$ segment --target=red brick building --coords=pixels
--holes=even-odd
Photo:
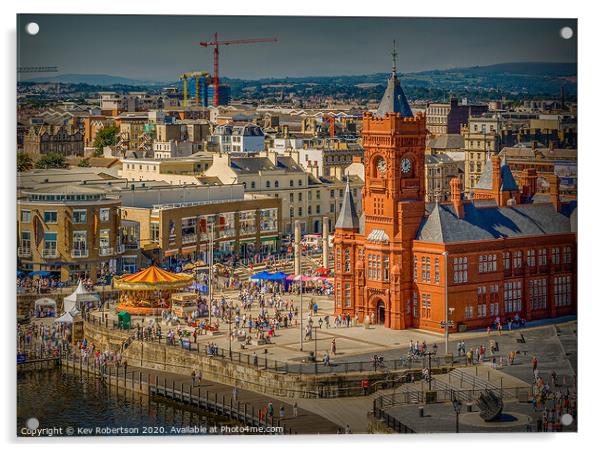
[[[540,193],[536,198],[531,182],[533,174],[525,174],[520,188],[504,161],[495,156],[488,162],[473,200],[464,199],[461,180],[455,179],[451,181],[451,202],[425,205],[424,159],[426,131],[425,117],[421,114],[413,116],[394,69],[377,112],[363,116],[365,184],[362,194],[364,211],[359,216],[348,187],[335,228],[335,313],[358,314],[361,322],[366,315],[392,329],[421,328],[442,331],[441,322],[445,320],[446,291],[450,318],[455,323],[450,330],[480,328],[518,316],[528,320],[576,313],[576,203],[562,204],[556,182],[543,201]]]

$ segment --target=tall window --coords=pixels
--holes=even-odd
[[[465,311],[464,316],[466,320],[472,319],[473,317],[473,307],[472,305],[468,305],[466,306],[465,307]]]
[[[350,249],[348,248],[346,248],[344,254],[344,264],[345,272],[350,272],[351,270],[351,266]]]
[[[57,211],[44,211],[44,222],[47,223],[57,223]]]
[[[535,267],[536,263],[535,252],[535,250],[531,249],[527,251],[527,265],[530,267]]]
[[[571,303],[571,275],[566,275],[564,276],[558,276],[554,278],[554,300],[555,306],[559,307],[564,306],[569,306]]]
[[[151,242],[159,243],[159,233],[160,227],[159,222],[151,222],[150,225],[150,238]]]
[[[84,209],[80,209],[76,210],[73,210],[73,223],[76,224],[85,224],[87,220],[87,211]]]
[[[341,287],[340,283],[337,283],[336,285],[335,296],[335,300],[336,306],[340,308],[341,306],[341,294],[340,296]]]
[[[479,255],[479,272],[482,273],[493,272],[497,271],[497,255]]]
[[[513,268],[516,269],[522,268],[522,251],[515,251],[513,255]]]
[[[388,281],[389,279],[389,257],[390,256],[387,255],[383,256],[383,279],[384,281]]]
[[[108,208],[101,208],[99,211],[99,218],[101,222],[108,222],[110,218],[110,209]]]
[[[511,268],[511,256],[509,252],[505,252],[503,253],[504,269],[506,270],[510,270]]]
[[[73,231],[73,244],[72,251],[75,256],[83,256],[87,255],[87,231]]]
[[[547,280],[545,279],[529,280],[529,299],[530,305],[533,310],[546,308],[547,292]]]
[[[341,248],[339,247],[337,247],[335,259],[335,263],[337,271],[341,272]]]
[[[418,316],[418,294],[415,290],[413,293],[412,310],[412,314],[414,318],[417,318]]]
[[[57,233],[55,232],[45,232],[44,235],[44,252],[49,253],[56,253],[57,247]]]
[[[430,319],[431,315],[431,297],[430,293],[423,293],[421,302],[422,306],[421,316],[424,318]]]
[[[440,275],[439,258],[435,258],[434,269],[434,275],[435,283],[437,283],[437,285],[440,281]]]
[[[511,281],[504,283],[504,300],[505,312],[509,313],[512,312],[517,312],[521,311],[522,307],[522,281]]]
[[[539,249],[538,252],[538,265],[541,266],[546,266],[547,264],[547,249],[543,248],[545,249]]]
[[[22,211],[21,209],[21,222],[24,223],[30,223],[31,219],[31,214],[30,210],[23,209]]]
[[[21,234],[19,247],[23,248],[26,250],[30,250],[31,246],[31,235],[30,231],[22,231]]]
[[[454,271],[454,283],[463,283],[468,281],[467,274],[467,267],[468,269],[467,261],[467,257],[466,256],[462,257],[455,257],[453,261]]]
[[[110,230],[108,229],[101,229],[99,233],[99,247],[102,249],[106,249],[110,247]]]
[[[552,263],[555,265],[559,265],[560,263],[560,248],[556,247],[552,248]]]
[[[414,281],[417,281],[417,263],[418,261],[416,256],[414,256],[413,259],[413,277]]]
[[[563,250],[563,264],[570,264],[572,261],[572,252],[571,247],[564,247]]]
[[[351,284],[346,283],[345,286],[345,296],[344,294],[345,300],[345,307],[347,308],[351,307]]]

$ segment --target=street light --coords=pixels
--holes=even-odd
[[[456,414],[456,433],[459,433],[459,415],[461,411],[461,409],[462,403],[454,397],[452,404],[453,402],[453,407]]]
[[[315,374],[319,373],[318,372],[318,364],[317,345],[317,330],[320,328],[317,326],[313,326],[314,334],[314,356],[315,370]]]

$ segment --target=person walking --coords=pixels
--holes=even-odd
[[[280,406],[279,415],[280,419],[283,419],[285,416],[285,409],[284,405],[282,405]]]
[[[273,421],[274,412],[274,408],[272,402],[269,402],[268,405],[267,409],[267,413],[270,419],[270,421]]]
[[[336,340],[334,337],[331,342],[331,352],[333,356],[336,355]]]
[[[197,377],[196,372],[197,371],[193,370],[191,376],[191,386],[194,387],[196,386],[196,381]]]
[[[295,419],[298,415],[298,402],[295,400],[293,404],[293,417],[295,417]]]

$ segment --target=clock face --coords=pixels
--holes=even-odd
[[[379,158],[376,164],[376,166],[378,170],[381,174],[384,174],[387,170],[387,164],[386,162],[383,158]]]
[[[412,168],[412,163],[410,159],[408,158],[404,158],[401,162],[401,170],[404,175],[408,175],[410,172]]]

